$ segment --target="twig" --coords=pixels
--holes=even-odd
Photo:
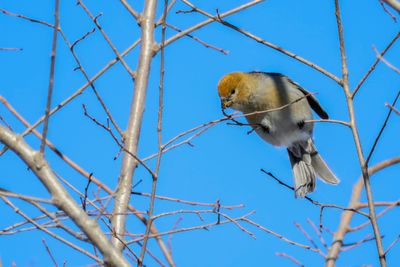
[[[259,37],[232,24],[222,19],[222,16],[218,13],[214,16],[198,8],[188,1],[186,0],[182,0],[186,5],[190,6],[193,10],[219,22],[224,25],[258,42],[286,55],[301,62],[302,63],[316,70],[337,82],[339,84],[341,84],[341,80],[333,74],[314,63],[306,59],[286,50]]]
[[[138,21],[140,18],[140,14],[133,9],[126,0],[120,0],[120,1],[133,17]]]
[[[295,225],[305,237],[311,244],[315,249],[315,250],[319,252],[320,255],[324,258],[325,258],[325,256],[319,247],[311,237],[304,229],[299,223],[295,223]]]
[[[291,245],[292,245],[308,250],[319,253],[321,251],[310,246],[299,243],[291,240],[266,228],[246,218],[245,218],[240,219],[260,229],[265,232],[274,236]]]
[[[396,239],[389,245],[385,252],[386,256],[388,253],[400,239],[400,235],[398,235]]]
[[[31,218],[23,212],[16,206],[13,203],[3,196],[0,196],[1,199],[9,206],[14,209],[15,212],[21,216],[26,220],[42,231],[48,234],[54,238],[69,246],[74,249],[91,258],[96,261],[100,264],[102,264],[102,260],[90,253],[86,250],[79,247],[73,243],[55,234],[44,227]]]
[[[219,223],[215,222],[201,225],[177,229],[159,233],[156,235],[153,234],[149,235],[149,238],[161,237],[162,236],[190,231],[201,230],[207,230],[212,227],[214,226],[218,226],[230,223],[232,223],[232,220],[235,221],[244,221],[249,222],[247,221],[253,222],[251,221],[246,219],[246,218],[254,213],[255,212],[251,212],[249,213],[244,215],[240,217],[238,217],[231,220],[224,220]],[[144,237],[140,237],[140,238],[133,239],[126,242],[128,245],[136,242],[141,241],[145,238]]]
[[[96,28],[93,28],[93,29],[87,32],[79,38],[73,42],[70,46],[70,50],[74,50],[75,46],[80,42],[87,38],[90,35],[95,32]]]
[[[125,147],[118,139],[112,131],[108,124],[107,126],[101,123],[95,118],[88,113],[87,110],[86,105],[83,104],[82,106],[84,111],[84,115],[88,117],[90,119],[97,125],[101,127],[108,132],[119,147],[126,153],[132,157],[148,171],[153,178],[156,175],[146,163],[138,158],[137,156],[130,151],[128,151]]]
[[[371,148],[366,160],[366,164],[368,167],[369,162],[378,143],[382,134],[385,129],[391,115],[393,110],[391,109],[390,108],[385,119],[377,136],[374,141],[373,145]],[[392,106],[395,106],[400,96],[400,89],[392,103]]]
[[[46,250],[54,264],[54,266],[58,267],[58,264],[50,249],[47,244],[45,240],[46,239],[42,239],[42,242],[45,247]]]
[[[84,192],[84,198],[82,202],[82,207],[85,212],[86,210],[86,206],[88,194],[88,190],[90,185],[92,181],[91,179],[92,175],[92,172],[89,176],[87,184],[85,187]]]
[[[380,58],[384,56],[392,46],[399,38],[400,37],[400,33],[399,31],[396,35],[381,53],[379,53],[380,56],[376,58],[375,62],[374,62],[366,73],[362,78],[353,91],[351,98],[354,99],[355,96],[365,81],[369,76],[375,69],[379,62],[380,62]]]
[[[123,136],[122,130],[120,128],[111,114],[107,107],[105,103],[102,99],[99,92],[96,88],[93,81],[90,80],[89,76],[83,67],[80,61],[80,60],[75,52],[74,47],[78,42],[82,40],[86,37],[92,33],[90,32],[86,33],[83,37],[80,38],[71,45],[67,38],[63,32],[61,32],[61,36],[63,37],[64,41],[70,49],[70,51],[75,61],[78,65],[79,66],[75,69],[79,69],[81,73],[82,73],[89,84],[90,88],[91,88],[100,104],[107,115],[112,124],[121,136]],[[119,60],[118,56],[117,59]]]
[[[304,265],[299,261],[293,257],[285,253],[282,253],[278,252],[276,253],[275,254],[275,255],[281,257],[289,259],[291,261],[298,266],[303,267],[305,267],[305,265]]]
[[[6,15],[15,17],[35,23],[36,23],[52,28],[54,28],[54,25],[48,23],[44,21],[39,20],[28,17],[20,14],[12,13],[1,8],[0,7],[0,12],[1,12]]]
[[[172,249],[172,243],[173,235],[171,235],[173,234],[169,235],[167,243],[169,251],[171,255],[173,254]],[[183,219],[183,217],[179,217],[177,221],[176,221],[171,229],[172,231],[176,229],[177,229],[177,228],[179,224]]]
[[[40,152],[44,155],[46,140],[46,135],[47,137],[49,119],[50,113],[51,103],[54,85],[54,78],[55,66],[56,56],[57,42],[59,23],[59,0],[55,0],[55,10],[54,12],[55,22],[53,30],[53,36],[51,56],[50,69],[50,74],[48,88],[47,99],[43,129],[42,135],[42,139],[40,147]]]
[[[158,152],[156,164],[153,178],[152,182],[152,186],[150,199],[148,216],[149,218],[147,223],[141,251],[139,260],[138,261],[138,267],[142,267],[145,254],[150,233],[151,226],[153,222],[154,204],[155,206],[156,193],[158,178],[162,155],[163,146],[162,145],[162,139],[163,105],[164,88],[165,60],[165,45],[164,47],[166,36],[166,20],[168,9],[168,0],[164,0],[164,9],[162,18],[162,39],[161,44],[162,44],[160,64],[160,71],[159,94],[158,112],[157,125],[157,132]]]
[[[333,123],[340,124],[345,126],[350,127],[350,124],[347,122],[339,120],[327,119],[321,119],[317,120],[307,120],[303,122],[307,123],[324,122],[329,123]]]
[[[0,115],[0,119],[6,127],[12,131],[13,131],[12,127],[11,126],[5,119],[2,115]],[[2,96],[0,96],[0,101],[1,103]]]
[[[344,252],[355,248],[362,244],[375,239],[371,234],[368,234],[366,237],[354,243],[349,244],[345,244],[341,245],[344,247],[340,250]]]
[[[57,105],[53,109],[50,113],[50,115],[52,115],[61,109],[69,103],[78,96],[82,94],[92,83],[100,77],[110,68],[118,62],[118,58],[112,60],[104,67],[98,72],[87,82],[82,86],[74,93]],[[33,131],[39,124],[43,122],[44,118],[44,116],[42,116],[39,120],[35,122],[32,126],[25,130],[21,135],[23,137]],[[121,56],[125,56],[126,55],[137,46],[140,42],[140,40],[138,40],[135,42],[122,53]],[[5,153],[4,152],[8,149],[4,149],[0,151],[0,156]]]
[[[395,23],[397,23],[397,19],[395,15],[387,8],[385,4],[385,0],[379,0],[379,2],[381,5],[385,13],[387,13]],[[390,0],[389,1],[394,1],[391,0]],[[394,0],[395,2],[397,0]]]
[[[0,47],[0,51],[21,51],[24,49],[20,48],[6,47]]]
[[[311,226],[319,238],[319,239],[321,243],[324,247],[324,248],[328,250],[328,247],[326,242],[323,236],[322,236],[321,232],[314,223],[313,221],[308,218],[307,221]]]
[[[322,212],[324,208],[332,208],[344,210],[348,210],[357,213],[366,217],[370,217],[366,213],[356,210],[358,209],[352,208],[348,208],[333,204],[324,204],[317,201],[307,196],[304,197],[304,198],[313,204],[320,207],[321,209],[321,213],[320,217],[322,217]],[[270,177],[272,178],[280,184],[289,189],[293,191],[295,191],[295,189],[282,181],[270,172],[266,171],[263,169],[261,169],[262,172],[266,174]]]
[[[215,15],[215,17],[205,20],[187,29],[182,31],[166,40],[164,46],[167,46],[185,36],[188,34],[205,26],[216,21],[217,17]],[[232,15],[250,7],[258,4],[265,1],[266,0],[254,0],[250,2],[249,2],[225,12],[220,14],[219,17],[223,18],[224,17]],[[162,48],[160,47],[159,46],[158,50]]]
[[[191,201],[185,200],[169,197],[156,195],[155,198],[162,200],[171,201],[184,204],[196,206],[214,207],[217,205],[214,203],[208,203]],[[231,205],[227,206],[225,205],[220,205],[220,208],[223,209],[233,210],[234,209],[242,208],[245,206],[242,204],[238,205]],[[136,192],[132,192],[132,194],[148,197],[152,196],[150,195],[152,194],[146,193]]]
[[[389,5],[398,12],[400,12],[400,3],[396,0],[381,0],[384,2],[388,4]]]
[[[388,103],[384,103],[386,104],[384,105],[393,111],[398,115],[400,116],[400,111]]]
[[[26,196],[18,193],[12,192],[8,190],[1,188],[0,189],[0,195],[16,198],[29,202],[38,202],[48,204],[53,204],[53,202],[51,200],[34,197],[30,196]]]
[[[398,74],[400,74],[400,69],[396,67],[387,60],[382,56],[379,53],[375,47],[373,47],[373,51],[374,50],[376,54],[378,59],[385,63],[385,65],[386,65],[391,69]]]
[[[203,41],[197,37],[192,35],[193,34],[188,34],[184,35],[196,41],[205,47],[208,48],[215,50],[225,55],[228,55],[229,53],[229,51],[223,49],[207,43]],[[175,26],[167,23],[166,25],[170,28],[178,32],[181,32],[184,31]]]
[[[375,201],[374,206],[387,206],[386,208],[381,211],[377,214],[377,218],[379,218],[395,207],[400,205],[400,202],[398,201],[394,202],[390,202],[392,203],[384,202],[376,202]],[[359,225],[348,229],[348,232],[354,232],[359,230],[369,225],[371,223],[369,220]],[[359,208],[368,207],[368,203],[366,204],[359,203],[358,206]]]
[[[99,15],[95,17],[89,10],[82,1],[83,0],[78,0],[77,2],[79,6],[83,7],[82,8],[90,18],[93,22],[113,51],[123,66],[132,78],[133,79],[135,78],[135,74],[130,68],[118,51],[108,36],[102,28],[98,21],[98,19],[102,14]]]

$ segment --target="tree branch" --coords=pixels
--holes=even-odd
[[[97,223],[88,217],[87,215],[68,193],[58,180],[55,174],[41,153],[33,150],[28,144],[24,142],[22,138],[8,129],[1,125],[0,126],[0,141],[10,148],[12,150],[24,161],[40,180],[46,188],[51,194],[53,203],[60,209],[64,211],[82,230],[96,247],[101,251],[104,257],[104,261],[110,266],[121,267],[130,265],[123,257],[121,253],[111,245]]]
[[[137,152],[143,114],[152,58],[154,54],[154,37],[155,17],[157,2],[156,0],[149,0],[145,2],[144,11],[139,22],[140,22],[142,31],[141,38],[141,46],[134,93],[125,140],[126,149],[136,156]],[[112,221],[116,237],[111,238],[113,243],[120,251],[123,247],[123,243],[119,240],[123,240],[125,233],[125,229],[126,215],[124,215],[128,207],[131,195],[133,174],[138,164],[137,160],[129,154],[125,152],[123,159],[118,184],[116,191],[116,198],[113,212],[114,214]]]

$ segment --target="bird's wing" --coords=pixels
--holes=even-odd
[[[315,97],[309,92],[303,88],[298,84],[292,80],[287,77],[288,82],[292,84],[295,88],[302,92],[306,97],[307,95],[307,100],[311,108],[318,114],[320,118],[324,119],[328,119],[329,117],[327,113],[321,106]]]

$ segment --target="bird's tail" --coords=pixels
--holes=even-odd
[[[315,179],[316,175],[322,180],[327,183],[332,184],[338,184],[340,181],[333,173],[319,154],[316,149],[311,138],[309,140],[296,143],[292,146],[288,148],[288,152],[293,172],[295,184],[295,197],[305,197],[305,195],[315,190]]]

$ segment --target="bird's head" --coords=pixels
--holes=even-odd
[[[249,83],[248,82],[248,78],[249,80],[248,74],[240,72],[235,72],[226,75],[222,77],[218,84],[218,92],[221,99],[221,104],[224,109],[230,107],[236,109],[240,109],[239,106],[240,104],[245,102],[249,97],[250,92],[248,88]]]

